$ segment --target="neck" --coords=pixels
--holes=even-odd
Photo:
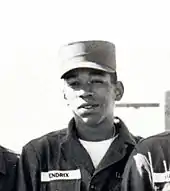
[[[112,137],[113,137],[114,133],[115,133],[114,122],[113,118],[110,120],[106,119],[101,122],[97,124],[88,124],[84,122],[81,120],[75,120],[76,122],[76,126],[79,137],[81,139],[88,141],[100,141],[108,139]]]

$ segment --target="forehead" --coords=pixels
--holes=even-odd
[[[104,71],[90,68],[76,68],[78,69],[74,69],[65,74],[64,79],[67,80],[67,79],[80,77],[85,75],[90,76],[97,76],[102,77],[103,75],[103,77],[108,75],[110,73],[108,73]]]

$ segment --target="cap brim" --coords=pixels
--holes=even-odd
[[[61,78],[64,78],[64,75],[70,71],[75,69],[82,68],[90,68],[103,71],[110,73],[112,73],[117,72],[111,68],[110,68],[105,65],[101,65],[100,63],[100,65],[94,62],[84,61],[85,62],[80,61],[82,62],[72,62],[74,63],[70,62],[68,65],[68,62],[65,66],[65,67],[62,68],[61,73]]]

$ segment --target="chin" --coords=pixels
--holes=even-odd
[[[90,125],[93,126],[98,124],[102,121],[101,118],[89,117],[85,117],[87,118],[82,118],[82,121],[86,124],[90,126]]]
[[[78,114],[75,113],[75,118],[77,118],[77,120],[82,122],[86,124],[86,125],[93,126],[97,125],[103,121],[105,117],[102,115],[100,115],[96,113],[89,113],[91,114],[87,113],[78,113],[80,114],[76,113]]]

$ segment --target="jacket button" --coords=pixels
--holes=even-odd
[[[93,183],[90,187],[91,190],[96,190],[95,184],[94,186]]]

